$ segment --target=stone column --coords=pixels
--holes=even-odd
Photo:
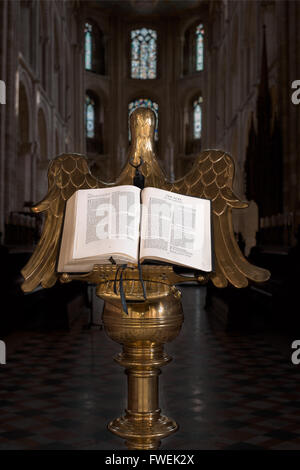
[[[4,216],[5,212],[5,156],[6,155],[5,148],[5,132],[6,110],[6,105],[0,103],[0,231],[4,234],[5,218]],[[6,72],[6,58],[7,52],[6,48],[7,28],[7,0],[3,0],[5,1],[0,2],[0,80],[6,81],[5,70]]]
[[[6,59],[6,75],[5,79],[6,83],[6,115],[5,130],[6,134],[5,151],[5,193],[4,206],[7,214],[15,208],[17,197],[18,189],[16,185],[16,178],[17,138],[18,123],[16,113],[18,97],[16,91],[17,79],[17,60],[19,48],[19,39],[17,34],[19,22],[19,2],[7,2],[7,15],[6,19],[7,27],[7,32],[6,36],[7,40],[6,47],[7,54]]]

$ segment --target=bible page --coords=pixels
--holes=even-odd
[[[205,271],[212,271],[211,222],[211,201],[178,194],[167,191],[154,188],[145,188],[142,193],[141,249],[140,250],[140,257],[142,261],[146,259],[161,260]]]
[[[79,190],[76,212],[76,223],[73,255],[73,259],[80,259],[113,254],[128,256],[132,258],[136,261],[138,257],[140,216],[140,189],[134,186],[125,185],[116,187],[90,190]]]

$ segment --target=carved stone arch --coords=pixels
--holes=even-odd
[[[180,29],[180,34],[183,35],[189,29],[198,24],[203,23],[205,27],[206,22],[206,18],[204,18],[204,15],[200,15],[195,19],[196,18],[192,15],[191,15],[182,22]]]
[[[97,96],[101,103],[101,105],[103,109],[104,114],[105,114],[109,106],[109,97],[104,89],[100,86],[98,86],[97,82],[95,82],[91,84],[86,88],[86,93],[89,92]]]
[[[197,87],[191,87],[182,98],[181,102],[183,107],[185,107],[189,105],[193,99],[197,96],[203,96],[203,94],[201,88]]]

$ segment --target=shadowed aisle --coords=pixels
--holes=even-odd
[[[299,367],[292,365],[288,352],[280,351],[260,334],[232,334],[211,326],[204,309],[205,287],[182,287],[185,319],[181,333],[166,349],[173,357],[171,364],[163,368],[160,378],[160,402],[163,412],[177,421],[180,427],[177,433],[164,440],[161,449],[300,449],[300,422]],[[125,449],[122,439],[113,436],[106,428],[108,421],[122,413],[126,405],[126,378],[121,367],[114,363],[112,356],[121,349],[102,332],[81,329],[87,318],[82,317],[69,332],[29,333],[22,343],[17,344],[15,350],[8,349],[7,364],[0,367],[1,380],[0,393],[0,449]]]

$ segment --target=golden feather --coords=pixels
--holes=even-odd
[[[90,175],[86,159],[82,155],[76,154],[62,154],[51,161],[48,171],[48,192],[45,198],[33,207],[32,211],[37,213],[46,211],[46,216],[42,234],[38,244],[31,258],[21,272],[25,280],[22,286],[23,292],[28,292],[34,289],[40,284],[44,287],[50,287],[54,285],[58,277],[55,269],[57,259],[66,201],[68,200],[77,189],[84,189],[102,187],[106,184],[99,181]]]
[[[249,263],[241,252],[234,236],[232,220],[232,208],[244,208],[248,206],[247,202],[242,202],[234,193],[232,189],[234,174],[234,162],[231,156],[223,151],[219,150],[207,150],[200,153],[191,170],[182,178],[174,182],[171,190],[175,192],[180,192],[184,181],[188,189],[186,195],[202,197],[212,200],[213,220],[214,248],[215,254],[215,271],[211,277],[212,281],[216,287],[225,287],[229,282],[236,287],[247,287],[249,279],[258,282],[263,282],[268,280],[270,276],[269,271],[255,266]]]

